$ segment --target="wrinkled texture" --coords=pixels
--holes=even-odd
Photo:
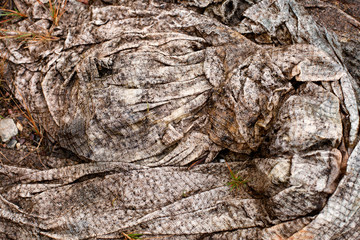
[[[353,55],[343,54],[345,47],[338,42],[338,34],[316,23],[306,10],[323,2],[298,3],[294,0],[228,0],[224,1],[190,0],[173,3],[122,0],[113,5],[86,6],[71,0],[56,33],[60,40],[46,43],[29,43],[26,49],[17,41],[1,41],[0,45],[9,53],[9,63],[5,78],[19,99],[23,99],[50,136],[63,146],[88,161],[87,163],[49,158],[43,160],[35,158],[29,166],[23,160],[13,161],[12,152],[5,152],[0,168],[0,237],[4,239],[120,239],[123,232],[139,232],[151,237],[173,239],[357,239],[359,230],[358,202],[359,188],[358,166],[359,92],[357,72],[351,66]],[[35,22],[19,21],[16,26],[28,31],[39,28],[51,20],[38,1],[17,1],[18,9],[25,9]],[[235,174],[248,180],[247,185],[231,191],[227,183],[232,180],[226,164],[217,162],[217,154],[227,159],[233,153],[237,161],[228,164]],[[185,167],[195,162],[207,162],[189,169]]]

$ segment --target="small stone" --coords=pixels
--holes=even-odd
[[[21,144],[20,143],[16,143],[16,149],[20,150],[19,149],[21,148]]]
[[[7,144],[7,148],[14,148],[16,146],[17,142],[16,140],[12,140]]]
[[[12,137],[17,135],[18,133],[18,129],[16,125],[13,120],[9,118],[5,118],[0,120],[0,136],[2,140],[2,142],[6,142],[10,140]]]
[[[226,162],[225,159],[219,159],[220,164],[221,163],[225,163]]]
[[[25,139],[23,138],[22,137],[19,141],[19,142],[21,145],[25,143]]]
[[[20,122],[17,122],[16,125],[19,131],[22,132],[23,128],[23,127]]]

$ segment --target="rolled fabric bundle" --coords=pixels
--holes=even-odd
[[[358,138],[359,122],[357,82],[347,69],[335,35],[315,23],[303,7],[293,0],[231,1],[188,1],[173,3],[123,0],[113,5],[102,4],[90,6],[70,0],[57,26],[52,29],[52,41],[42,42],[0,41],[0,45],[9,56],[4,78],[16,96],[31,109],[33,116],[60,145],[88,161],[84,163],[47,158],[49,169],[24,165],[11,160],[16,153],[5,151],[0,170],[0,237],[7,239],[118,239],[131,232],[138,232],[150,238],[187,239],[358,239],[358,217]],[[15,3],[23,7],[33,6],[27,12],[29,19],[17,21],[13,25],[24,32],[39,31],[55,20],[48,17],[40,1],[19,1]],[[235,161],[227,165],[219,162],[216,156]],[[233,185],[241,183],[240,176],[248,182],[242,187]],[[226,185],[235,186],[233,191]]]

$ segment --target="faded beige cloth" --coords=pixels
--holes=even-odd
[[[1,47],[9,53],[9,64],[5,78],[18,98],[23,98],[37,119],[53,139],[88,162],[83,163],[51,158],[45,159],[46,168],[19,164],[4,159],[0,169],[0,238],[9,239],[122,239],[124,233],[137,232],[150,238],[183,239],[358,239],[359,221],[357,199],[360,194],[357,174],[359,167],[357,140],[359,125],[357,83],[345,64],[336,35],[317,25],[303,7],[293,0],[233,1],[185,1],[181,3],[167,3],[163,1],[123,1],[113,5],[86,5],[71,0],[58,26],[53,33],[59,40],[41,43],[9,41],[0,41]],[[31,31],[45,28],[51,19],[38,1],[16,1],[21,8],[32,6],[28,12],[31,18],[17,22],[14,26]],[[218,161],[220,157],[236,161],[228,164],[235,174],[247,180],[247,184],[232,191],[227,184],[232,181],[228,166]],[[188,165],[199,163],[189,171]]]

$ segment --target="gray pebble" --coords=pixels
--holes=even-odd
[[[16,125],[13,120],[9,118],[5,118],[0,120],[0,136],[2,140],[2,142],[6,142],[10,140],[12,137],[17,135],[18,133],[18,129]]]
[[[7,145],[8,148],[14,148],[16,146],[17,142],[16,140],[12,139]]]

